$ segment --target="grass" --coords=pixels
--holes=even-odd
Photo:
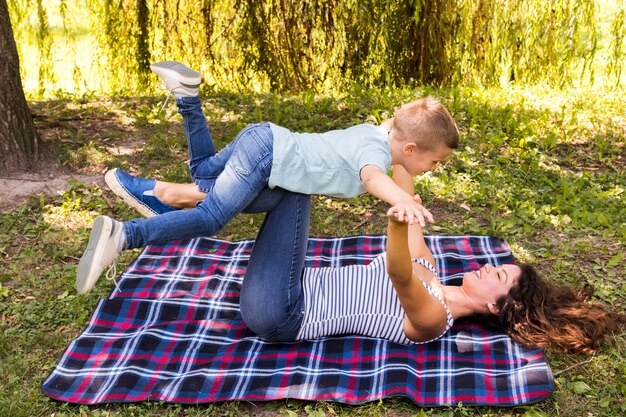
[[[507,238],[517,257],[533,263],[552,280],[593,290],[593,296],[624,312],[626,295],[624,276],[626,233],[626,174],[625,165],[626,95],[621,91],[456,88],[443,90],[427,88],[370,90],[357,88],[342,95],[315,95],[310,92],[288,95],[204,91],[204,112],[209,118],[218,149],[225,145],[243,125],[265,119],[299,131],[321,131],[366,121],[375,123],[390,115],[395,104],[431,93],[443,100],[455,115],[462,133],[463,144],[440,171],[420,177],[415,186],[438,220],[427,232],[433,234],[493,234]],[[85,407],[57,403],[42,395],[39,388],[68,343],[82,331],[99,299],[109,294],[113,284],[102,280],[88,296],[78,296],[73,288],[77,263],[86,244],[91,221],[100,213],[126,220],[136,216],[100,182],[93,184],[74,183],[69,190],[55,197],[37,196],[18,208],[0,212],[0,334],[0,416],[229,416],[252,415],[317,416],[620,416],[625,414],[626,381],[625,334],[617,334],[615,346],[606,346],[592,358],[548,353],[555,376],[555,395],[539,404],[509,409],[464,407],[421,409],[406,400],[393,399],[357,406],[288,400],[265,403],[231,402],[193,406],[147,403]],[[30,103],[39,129],[58,157],[71,171],[100,177],[107,168],[122,167],[135,173],[173,181],[187,181],[186,147],[181,120],[170,103],[165,114],[158,114],[162,97],[129,97],[101,98],[82,96]],[[347,200],[314,197],[311,234],[330,236],[385,232],[384,205],[367,195]],[[233,240],[254,237],[263,216],[240,215],[218,235]],[[124,255],[121,268],[139,253],[135,251]]]

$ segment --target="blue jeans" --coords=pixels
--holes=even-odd
[[[309,234],[310,214],[310,196],[276,188],[277,192],[274,196],[275,205],[267,214],[254,244],[240,293],[240,310],[244,321],[250,329],[262,338],[273,341],[294,341],[299,331],[304,317],[303,292],[301,282]]]
[[[243,129],[231,143],[217,154],[204,116],[201,110],[201,102],[196,96],[176,99],[183,120],[188,142],[191,175],[201,191],[207,192],[207,197],[194,209],[170,212],[147,219],[137,219],[124,223],[127,248],[142,247],[148,244],[212,235],[237,214],[242,211],[252,213],[267,212],[253,248],[241,290],[240,309],[246,325],[260,337],[274,341],[293,341],[298,334],[303,318],[303,297],[301,281],[309,233],[310,215],[310,196],[291,192],[279,188],[271,189],[267,188],[272,159],[272,135],[268,124],[251,125]]]
[[[268,181],[272,165],[273,137],[268,123],[250,125],[241,130],[231,144],[216,154],[211,135],[201,110],[201,103],[198,97],[185,97],[175,100],[183,117],[188,143],[191,176],[202,191],[207,192],[206,198],[193,209],[174,211],[147,219],[136,219],[124,223],[127,249],[143,247],[149,244],[162,243],[178,239],[187,239],[202,236],[211,236],[223,228],[225,224],[241,212],[265,212],[271,207],[273,190],[267,188]]]

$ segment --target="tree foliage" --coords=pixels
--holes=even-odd
[[[318,89],[356,83],[367,85],[402,85],[413,82],[440,85],[463,83],[495,84],[512,82],[545,83],[562,86],[572,83],[594,83],[599,48],[603,48],[603,75],[619,85],[622,73],[625,35],[624,16],[626,5],[624,0],[608,1],[614,8],[609,15],[608,31],[599,27],[599,15],[606,0],[506,1],[496,0],[209,0],[64,0],[59,3],[67,10],[89,10],[97,69],[109,90],[128,89],[132,86],[144,85],[149,61],[170,59],[181,60],[209,75],[208,82],[222,87],[259,85],[277,90]],[[40,0],[20,0],[11,12],[18,21],[33,7],[37,10],[37,47],[40,52],[40,86],[50,76],[50,40],[44,3]],[[65,12],[63,19],[68,20],[72,17]]]

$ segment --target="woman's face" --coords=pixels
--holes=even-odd
[[[517,282],[521,275],[521,268],[513,264],[506,264],[498,266],[493,266],[489,264],[485,264],[482,268],[464,274],[462,286],[467,294],[483,305],[495,304],[498,299],[508,294],[510,290]]]

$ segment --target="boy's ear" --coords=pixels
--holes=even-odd
[[[403,153],[406,155],[410,155],[414,153],[417,149],[417,145],[416,144],[412,142],[409,142],[403,145]]]

